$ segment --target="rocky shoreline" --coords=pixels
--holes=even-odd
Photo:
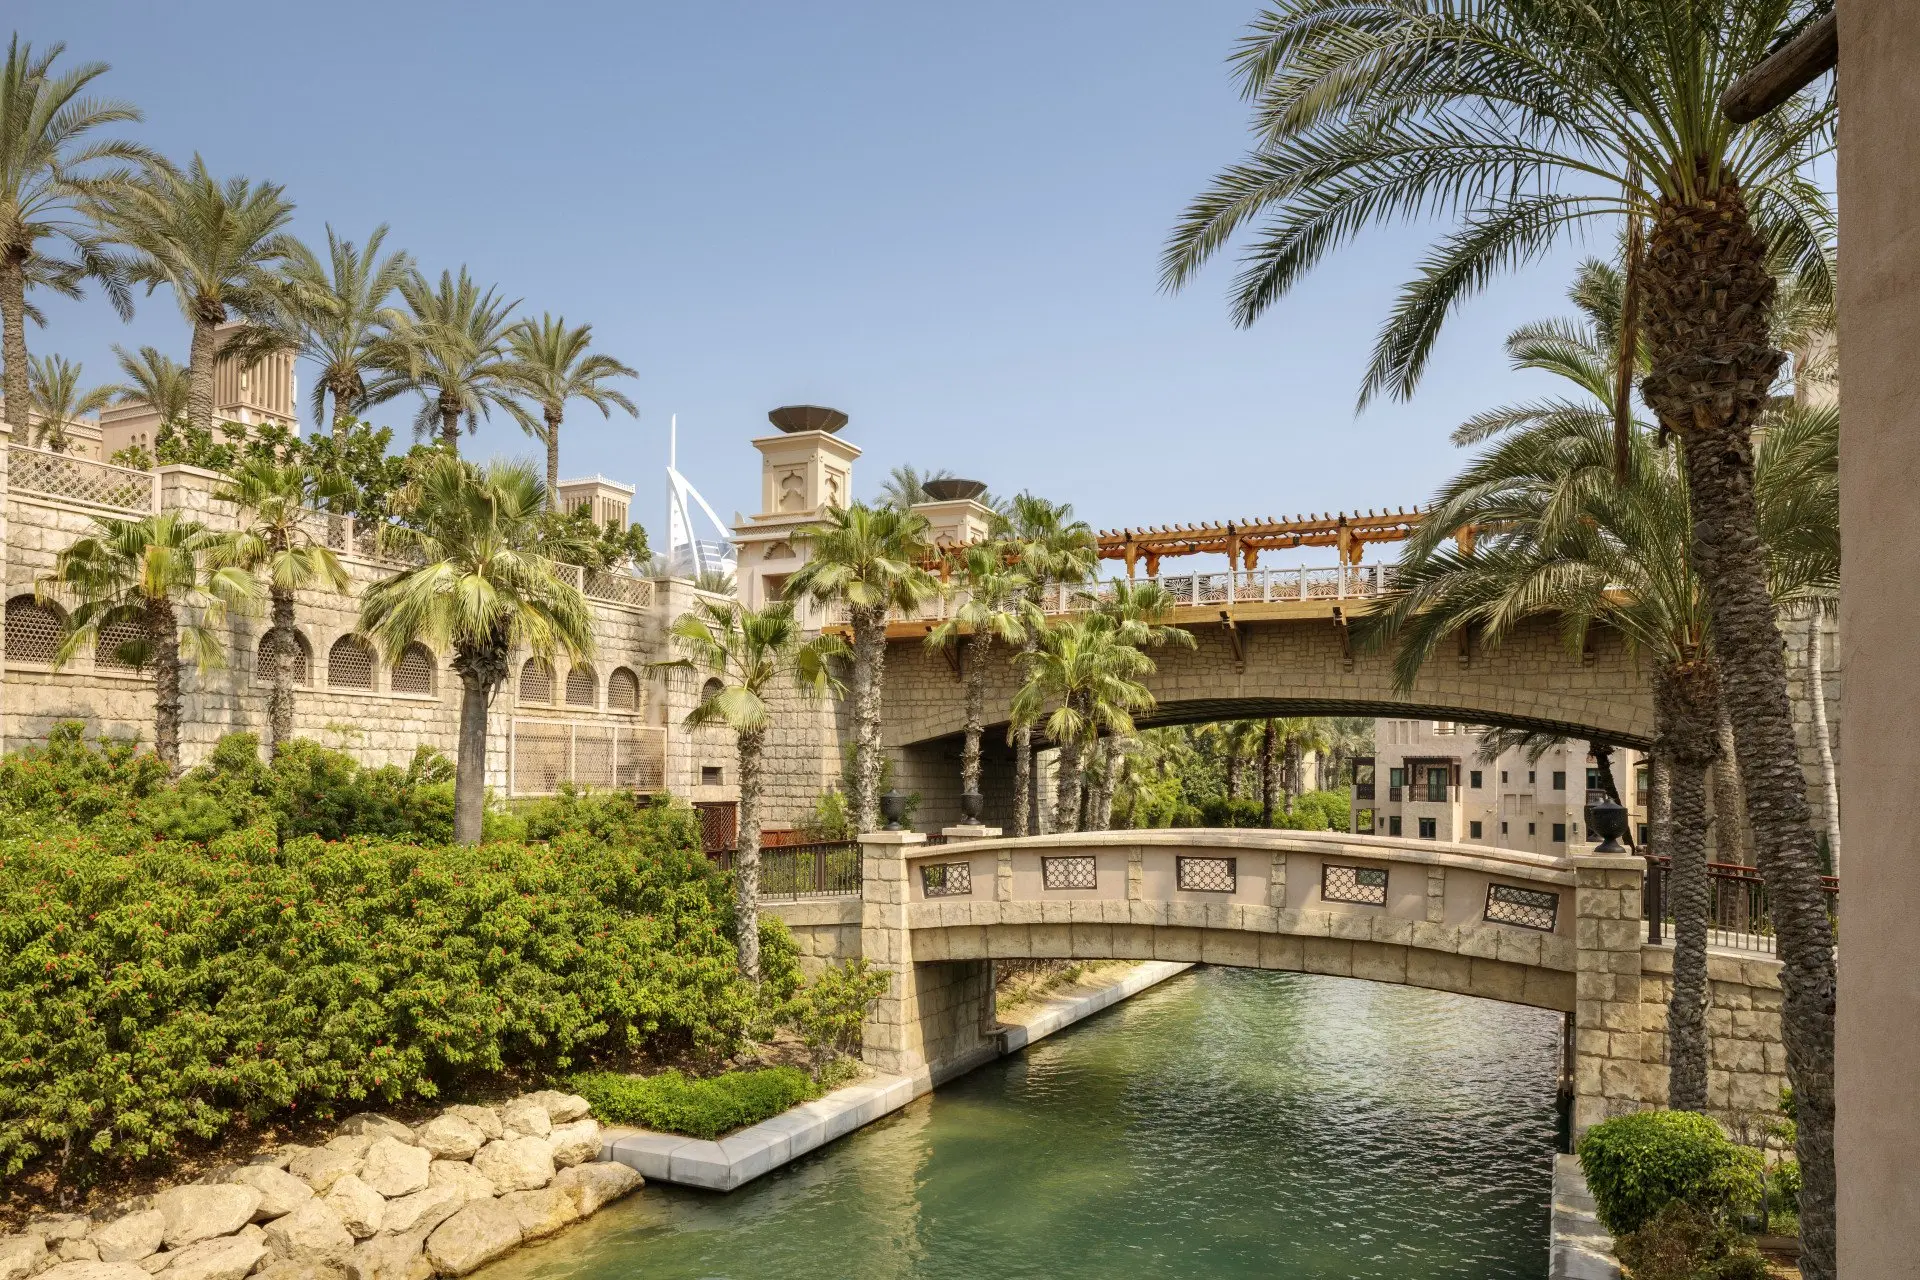
[[[322,1146],[287,1145],[242,1164],[89,1214],[40,1214],[21,1233],[0,1238],[0,1280],[246,1280],[426,1280],[432,1276],[463,1276],[529,1241],[549,1236],[644,1184],[641,1175],[623,1164],[599,1160],[603,1136],[585,1098],[544,1090],[496,1106],[456,1105],[416,1127],[372,1113],[353,1116]]]

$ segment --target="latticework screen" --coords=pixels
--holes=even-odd
[[[592,707],[597,705],[598,688],[596,674],[590,666],[576,665],[569,669],[565,683],[565,702],[571,706]]]
[[[153,493],[153,474],[76,457],[16,446],[8,451],[11,487],[115,508],[127,512],[144,513],[151,508]]]
[[[1486,921],[1551,932],[1556,928],[1558,893],[1497,883],[1490,885],[1484,916]]]
[[[109,623],[101,627],[96,635],[95,662],[97,668],[126,671],[139,669],[139,663],[128,659],[144,656],[149,642],[145,629],[136,623],[124,620]]]
[[[374,688],[376,653],[371,643],[356,634],[340,637],[330,649],[328,663],[328,686],[334,688],[370,690]]]
[[[1324,900],[1373,905],[1385,905],[1387,888],[1388,872],[1384,869],[1330,864],[1323,864],[1322,896]]]
[[[39,604],[32,595],[8,599],[5,609],[4,655],[7,661],[48,664],[54,660],[64,623],[63,615],[56,608]]]
[[[971,880],[971,863],[963,861],[921,865],[921,873],[924,897],[929,898],[970,895],[972,891]]]
[[[415,643],[407,646],[393,670],[391,678],[392,692],[415,694],[433,694],[437,664],[432,653],[425,646]]]
[[[571,761],[572,725],[516,721],[513,744],[512,784],[515,795],[545,795],[557,791],[561,783],[570,779]]]
[[[635,712],[640,709],[640,686],[637,676],[629,669],[622,667],[614,670],[610,675],[608,683],[607,701],[609,710]]]
[[[1237,881],[1237,860],[1233,858],[1176,857],[1177,886],[1180,890],[1230,893],[1235,890]]]
[[[519,700],[523,703],[544,705],[553,703],[554,673],[552,667],[542,659],[528,659],[521,671],[519,687]]]
[[[615,786],[616,770],[616,730],[613,726],[591,725],[577,725],[574,732],[574,760],[572,778],[576,785],[605,789]]]
[[[1042,857],[1043,887],[1049,890],[1078,889],[1093,889],[1097,887],[1096,861],[1092,855]]]
[[[552,795],[565,781],[584,787],[654,793],[665,788],[665,729],[592,722],[551,721],[516,718],[513,733],[512,794],[519,795]]]
[[[293,684],[306,687],[311,681],[311,647],[303,635],[297,631],[292,633],[293,649]],[[269,632],[261,641],[258,647],[256,659],[256,680],[262,684],[271,684],[274,674],[273,634]]]

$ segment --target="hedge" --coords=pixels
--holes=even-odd
[[[794,1067],[778,1067],[727,1073],[698,1080],[673,1069],[647,1078],[604,1072],[582,1074],[571,1081],[572,1089],[593,1104],[594,1114],[609,1123],[632,1124],[652,1130],[711,1139],[769,1118],[820,1095],[821,1087],[807,1071]]]
[[[1639,1229],[1670,1203],[1679,1200],[1713,1215],[1753,1202],[1758,1192],[1758,1153],[1736,1146],[1714,1120],[1699,1113],[1664,1110],[1634,1113],[1609,1119],[1588,1130],[1579,1143],[1578,1155],[1601,1220],[1616,1237]]]

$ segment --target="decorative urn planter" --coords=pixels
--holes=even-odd
[[[907,797],[891,787],[880,799],[881,812],[887,823],[886,829],[892,831],[902,830],[907,808]]]

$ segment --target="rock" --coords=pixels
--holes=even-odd
[[[40,1236],[51,1247],[60,1242],[86,1239],[93,1225],[92,1221],[86,1214],[60,1213],[35,1215],[29,1219],[25,1229],[26,1234]]]
[[[285,1170],[293,1157],[309,1148],[301,1144],[284,1144],[274,1150],[258,1153],[249,1159],[248,1164],[254,1166],[265,1166]]]
[[[35,1235],[22,1235],[0,1238],[0,1280],[23,1280],[50,1265],[53,1260],[42,1237]]]
[[[519,1223],[523,1240],[531,1240],[554,1234],[581,1216],[573,1197],[567,1191],[554,1187],[539,1190],[511,1192],[501,1197],[497,1203],[513,1212]]]
[[[473,1166],[492,1183],[499,1193],[542,1188],[550,1182],[555,1172],[550,1149],[545,1139],[536,1137],[517,1137],[490,1142],[474,1157]]]
[[[499,1112],[496,1108],[469,1104],[458,1104],[448,1108],[443,1114],[464,1119],[478,1127],[488,1140],[500,1139],[505,1135]]]
[[[356,1173],[362,1164],[360,1159],[329,1148],[311,1148],[297,1154],[292,1158],[288,1167],[289,1173],[304,1180],[316,1192],[325,1194],[341,1177]]]
[[[518,1216],[497,1201],[469,1203],[436,1229],[428,1238],[425,1255],[438,1274],[444,1276],[462,1276],[509,1251],[521,1242]]]
[[[232,1234],[250,1221],[261,1200],[261,1194],[251,1187],[231,1184],[177,1186],[155,1195],[154,1207],[165,1219],[164,1243],[171,1249],[177,1250],[204,1239]]]
[[[429,1184],[429,1170],[434,1156],[424,1148],[400,1142],[390,1137],[380,1137],[369,1150],[358,1178],[384,1197],[391,1198],[408,1195],[426,1188]]]
[[[417,1129],[414,1136],[415,1143],[437,1158],[463,1160],[471,1158],[488,1139],[487,1134],[469,1118],[448,1113],[438,1117]]]
[[[283,1259],[271,1262],[255,1274],[254,1280],[345,1280],[345,1273],[340,1267],[320,1262]]]
[[[154,1254],[140,1261],[138,1265],[150,1275],[156,1274],[168,1267],[176,1255],[162,1252]]]
[[[558,1166],[574,1166],[599,1157],[602,1144],[599,1125],[595,1120],[588,1118],[555,1127],[548,1139],[552,1160]]]
[[[92,1241],[83,1239],[66,1239],[58,1242],[53,1251],[56,1258],[61,1262],[74,1261],[101,1261],[100,1249]]]
[[[176,1253],[165,1273],[176,1280],[244,1280],[268,1255],[269,1249],[264,1237],[254,1234],[242,1234],[229,1237],[206,1240]]]
[[[445,1186],[457,1191],[464,1201],[491,1200],[497,1193],[494,1184],[469,1163],[461,1161],[435,1160],[430,1169],[430,1189]]]
[[[283,1258],[297,1262],[341,1266],[354,1244],[354,1238],[337,1214],[321,1199],[307,1201],[289,1213],[267,1225],[265,1234],[270,1247]]]
[[[97,1261],[74,1261],[58,1264],[40,1274],[50,1280],[147,1280],[147,1274],[137,1263],[113,1263]]]
[[[572,1196],[581,1216],[591,1215],[606,1204],[620,1198],[644,1185],[644,1179],[637,1171],[624,1164],[609,1161],[588,1163],[560,1170],[556,1176],[553,1185],[568,1192]]]
[[[520,1136],[545,1137],[551,1132],[551,1121],[546,1108],[530,1097],[513,1100],[502,1107],[500,1113],[506,1137],[511,1138]]]
[[[314,1197],[315,1191],[309,1183],[271,1165],[248,1165],[233,1171],[227,1176],[227,1181],[236,1185],[249,1186],[260,1193],[261,1200],[252,1217],[255,1222],[265,1222],[282,1216]]]
[[[136,1262],[154,1254],[163,1243],[165,1231],[165,1216],[157,1210],[151,1209],[132,1213],[95,1229],[90,1239],[99,1247],[101,1260],[112,1262]]]
[[[429,1232],[465,1204],[469,1198],[452,1185],[441,1184],[386,1202],[382,1225],[383,1233]]]
[[[324,1198],[324,1202],[357,1239],[363,1239],[378,1232],[383,1222],[385,1199],[356,1175],[349,1174],[338,1180]]]
[[[390,1137],[404,1143],[412,1142],[412,1131],[410,1127],[398,1121],[376,1113],[360,1113],[350,1117],[341,1124],[340,1133],[347,1135],[369,1134],[375,1137]]]
[[[325,1149],[336,1151],[356,1159],[364,1158],[366,1152],[380,1136],[372,1133],[343,1134],[331,1138],[324,1145]]]
[[[589,1102],[581,1096],[563,1093],[553,1090],[542,1090],[526,1096],[528,1101],[536,1101],[546,1109],[552,1123],[557,1125],[575,1121],[587,1116],[591,1109]]]
[[[413,1231],[401,1234],[383,1234],[357,1245],[347,1262],[347,1280],[428,1280],[433,1274],[433,1267],[423,1252],[427,1231]]]

